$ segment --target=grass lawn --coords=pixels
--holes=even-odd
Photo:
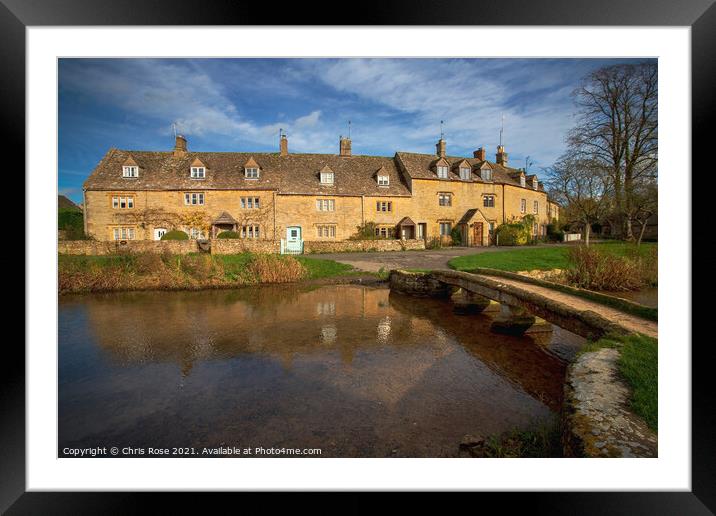
[[[318,259],[301,256],[294,257],[308,270],[308,279],[312,279],[332,277],[352,274],[357,273],[361,273],[361,271],[357,271],[350,265],[341,263],[331,260]]]
[[[658,340],[642,335],[631,335],[626,337],[606,337],[583,348],[582,352],[594,351],[603,347],[620,347],[621,355],[618,362],[619,369],[621,374],[632,389],[632,396],[630,401],[631,409],[646,421],[650,428],[657,432],[658,426]]]
[[[479,254],[462,256],[452,259],[448,263],[451,268],[462,271],[469,271],[479,267],[498,269],[512,272],[528,270],[542,270],[563,269],[567,267],[567,246],[556,246],[552,247],[531,247],[513,248],[502,251],[488,252]],[[610,242],[591,244],[594,246],[620,256],[624,256],[636,249],[632,243],[616,242]],[[639,254],[646,254],[658,244],[655,243],[643,243],[639,249]]]

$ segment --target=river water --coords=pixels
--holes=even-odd
[[[466,434],[490,435],[513,429],[527,429],[551,419],[560,406],[566,364],[583,343],[583,339],[561,329],[519,337],[499,336],[489,331],[492,314],[456,315],[450,301],[404,297],[385,288],[355,285],[313,286],[291,285],[226,291],[121,293],[62,297],[59,306],[59,456],[65,447],[194,447],[197,452],[204,447],[320,448],[323,457],[458,457],[459,443]]]

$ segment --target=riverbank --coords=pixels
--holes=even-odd
[[[244,253],[232,255],[211,255],[199,253],[185,255],[146,253],[100,256],[58,255],[58,290],[60,295],[75,293],[132,291],[137,290],[194,290],[238,287],[251,285],[279,283],[340,281],[378,275],[356,270],[352,266],[329,260],[321,260],[300,256],[296,257],[267,254]]]

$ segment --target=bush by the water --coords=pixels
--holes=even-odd
[[[161,238],[161,240],[188,240],[189,238],[188,234],[183,231],[179,230],[173,230],[165,233]]]
[[[223,231],[217,235],[217,238],[222,239],[238,239],[240,238],[240,234],[238,232],[234,231]]]
[[[636,248],[623,254],[608,253],[608,248],[602,249],[596,246],[588,246],[580,245],[572,247],[568,250],[568,261],[569,265],[565,271],[565,276],[568,282],[575,286],[592,290],[623,291],[637,290],[644,287],[656,285],[658,272],[657,253],[655,248],[651,249],[646,253],[642,253]]]
[[[83,212],[76,208],[60,208],[58,211],[58,229],[64,231],[64,238],[68,240],[84,240],[89,238],[84,233],[84,227]]]
[[[500,224],[496,229],[496,237],[499,246],[508,246],[525,245],[530,243],[531,239],[534,221],[534,216],[530,215],[525,215],[520,221]]]

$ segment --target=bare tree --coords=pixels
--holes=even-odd
[[[638,64],[618,65],[601,68],[587,75],[574,93],[578,110],[577,126],[570,134],[569,143],[572,154],[593,163],[609,175],[612,187],[614,216],[624,224],[623,230],[627,239],[633,239],[632,225],[635,214],[635,197],[642,181],[648,182],[657,179],[658,129],[657,111],[658,83],[657,65],[652,61]]]
[[[610,205],[610,176],[596,163],[576,158],[569,154],[565,154],[550,168],[546,169],[548,189],[551,197],[560,202],[565,206],[561,213],[562,217],[568,221],[578,223],[585,227],[585,242],[588,247],[590,241],[591,225],[601,220]]]
[[[636,243],[640,245],[644,236],[645,231],[649,221],[658,211],[658,187],[655,181],[651,182],[642,182],[638,184],[633,193],[633,202],[632,206],[633,212],[633,220],[638,223],[640,227]]]

